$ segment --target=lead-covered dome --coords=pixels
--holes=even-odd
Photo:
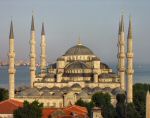
[[[77,45],[72,47],[66,51],[65,55],[94,55],[94,53],[87,47],[81,44],[79,44]]]
[[[67,71],[68,70],[77,69],[87,69],[88,67],[85,63],[78,61],[74,61],[76,62],[73,62],[70,64],[66,66]]]

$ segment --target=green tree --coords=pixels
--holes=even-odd
[[[101,108],[102,110],[102,116],[105,118],[115,118],[116,116],[115,108],[112,106],[111,102],[111,98],[109,94],[107,93],[98,92],[96,93],[92,96],[92,100],[95,104],[96,106]]]
[[[94,103],[92,101],[90,102],[86,102],[81,99],[79,99],[75,104],[79,106],[86,107],[88,111],[88,115],[91,116],[91,112],[93,107],[94,107]]]
[[[150,91],[150,84],[144,84],[138,83],[134,85],[133,88],[133,102],[135,106],[136,111],[139,113],[140,117],[141,118],[145,118],[146,116],[145,117],[146,106],[145,108],[146,104],[145,106],[146,100],[146,94],[149,89]]]
[[[125,100],[126,97],[125,94],[117,94],[116,99],[117,99],[116,110],[117,118],[125,118],[125,111],[126,107]]]
[[[8,99],[8,90],[3,88],[0,88],[0,101],[2,101]]]
[[[23,106],[24,107],[21,107],[16,110],[15,109],[13,116],[14,114],[14,118],[41,118],[42,116],[42,112],[43,104],[38,102],[39,101],[34,100],[36,101],[34,101],[31,103],[27,102],[29,101],[24,101]]]
[[[140,118],[139,114],[138,113],[135,108],[134,104],[132,103],[128,103],[127,105],[126,114],[127,118]],[[143,116],[143,118],[144,118],[144,117]]]

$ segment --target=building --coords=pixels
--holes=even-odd
[[[132,95],[133,73],[134,73],[133,68],[133,52],[132,23],[130,18],[128,33],[127,44],[127,52],[124,51],[126,46],[125,42],[124,21],[122,16],[119,24],[118,43],[118,72],[114,73],[112,69],[106,64],[97,56],[95,55],[93,51],[84,45],[79,40],[78,44],[72,47],[65,52],[62,56],[58,57],[56,62],[51,64],[47,66],[46,63],[46,37],[44,28],[44,24],[42,24],[41,41],[41,65],[40,63],[41,70],[41,74],[36,74],[36,43],[36,35],[34,23],[34,17],[32,16],[31,30],[30,49],[30,81],[31,79],[30,86],[31,87],[15,94],[14,93],[15,84],[14,86],[15,73],[15,69],[14,65],[15,57],[14,41],[13,25],[11,21],[10,33],[9,40],[10,38],[9,51],[9,98],[13,98],[22,101],[27,100],[31,102],[36,99],[43,103],[45,107],[51,107],[60,108],[72,105],[74,105],[78,99],[82,99],[89,102],[93,94],[97,92],[106,92],[110,94],[111,98],[112,104],[116,104],[116,94],[120,93],[124,93],[124,91],[127,91],[127,98],[128,102],[132,102]],[[125,75],[128,77],[127,81],[125,81]],[[125,64],[127,60],[127,65]]]
[[[23,105],[23,103],[13,99],[10,99],[0,102],[0,118],[13,118],[13,112],[20,107],[24,106]]]
[[[94,107],[92,110],[92,118],[103,118],[102,114],[101,113],[101,109],[98,107]]]
[[[55,118],[78,118],[76,117],[85,118],[89,118],[88,115],[87,109],[86,108],[74,105],[72,106],[71,106],[63,108],[43,108],[42,111],[42,118],[50,118],[48,117]],[[10,99],[0,102],[0,118],[13,118],[13,112],[17,109],[21,107],[23,107],[23,103],[17,100],[11,99]]]

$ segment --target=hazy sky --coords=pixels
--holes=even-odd
[[[134,48],[135,54],[135,63],[150,63],[150,4],[150,0],[0,0],[0,60],[7,60],[7,55],[8,49],[10,20],[13,19],[14,26],[15,38],[16,60],[28,60],[29,56],[29,48],[30,30],[32,10],[34,11],[35,22],[36,30],[36,34],[38,58],[40,57],[40,44],[41,24],[44,20],[47,40],[47,60],[50,62],[54,61],[57,57],[62,55],[72,46],[76,45],[79,36],[79,34],[81,38],[81,42],[92,50],[102,61],[107,62],[117,62],[117,52],[118,30],[118,25],[122,10],[123,11],[125,20],[125,24],[126,34],[127,34],[129,15],[132,15],[133,23]]]

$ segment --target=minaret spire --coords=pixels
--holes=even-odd
[[[44,23],[42,23],[42,28],[41,35],[45,35],[45,32]]]
[[[41,76],[44,77],[46,72],[46,40],[44,27],[44,23],[42,23],[42,27],[41,36]]]
[[[15,56],[14,41],[14,37],[13,28],[13,24],[11,20],[10,30],[9,39],[9,52],[8,56],[9,60],[9,67],[8,71],[9,75],[9,96],[10,100],[12,98],[14,98],[15,94],[15,70],[16,72],[15,67]]]
[[[134,73],[133,62],[134,55],[133,50],[133,44],[132,29],[132,24],[131,19],[130,17],[128,32],[127,47],[127,102],[129,103],[133,101],[133,77]]]
[[[31,32],[30,47],[30,79],[31,89],[33,86],[33,84],[35,80],[36,74],[35,76],[36,72],[35,74],[36,68],[36,42],[35,31],[34,22],[34,18],[32,14],[31,28]]]
[[[31,31],[34,31],[35,30],[34,21],[34,16],[32,15],[31,27]]]
[[[10,39],[14,39],[14,35],[13,28],[13,23],[11,19],[10,31],[9,38]]]
[[[119,62],[118,67],[119,73],[118,71],[119,74],[121,87],[124,91],[125,89],[125,40],[124,25],[124,19],[122,14],[121,19],[121,20],[119,24],[120,24],[119,29],[118,44],[118,62]]]
[[[121,18],[120,27],[120,32],[124,32],[124,16],[122,14]]]
[[[132,19],[130,15],[129,25],[128,34],[128,39],[132,39]]]

